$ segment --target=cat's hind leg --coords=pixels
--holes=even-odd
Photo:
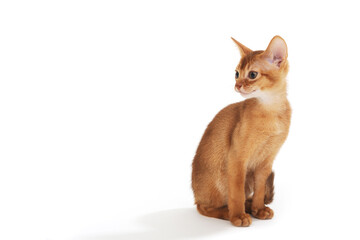
[[[197,209],[199,213],[205,216],[222,219],[227,220],[229,220],[229,211],[227,206],[218,207],[218,208],[208,206],[199,204],[197,204]]]

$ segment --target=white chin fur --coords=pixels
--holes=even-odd
[[[241,96],[247,99],[251,98],[258,97],[260,90],[256,90],[250,93],[242,93],[241,91],[237,91],[241,94]]]
[[[262,91],[259,89],[257,90],[255,90],[255,91],[248,94],[245,94],[240,92],[241,96],[247,99],[252,98],[258,98],[262,103],[267,104],[272,104],[275,99],[273,95],[271,93]]]

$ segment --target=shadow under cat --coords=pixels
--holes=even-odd
[[[228,221],[204,217],[197,213],[196,208],[185,208],[181,209],[172,209],[153,213],[139,217],[137,220],[146,230],[142,231],[124,232],[117,234],[116,233],[110,234],[88,236],[84,236],[76,239],[83,240],[109,240],[132,239],[145,239],[149,240],[156,239],[180,239],[197,238],[216,234],[232,228]]]

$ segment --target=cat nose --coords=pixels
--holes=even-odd
[[[240,92],[240,88],[242,87],[242,84],[239,82],[238,81],[235,85],[235,91]]]

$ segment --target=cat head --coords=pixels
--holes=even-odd
[[[264,51],[253,51],[243,45],[233,38],[232,39],[236,44],[240,51],[241,59],[235,70],[235,78],[236,82],[235,86],[235,90],[241,94],[245,98],[259,98],[260,100],[269,101],[275,97],[286,94],[286,76],[288,72],[289,66],[287,59],[288,54],[286,42],[279,36],[275,36],[270,42],[266,50]]]

